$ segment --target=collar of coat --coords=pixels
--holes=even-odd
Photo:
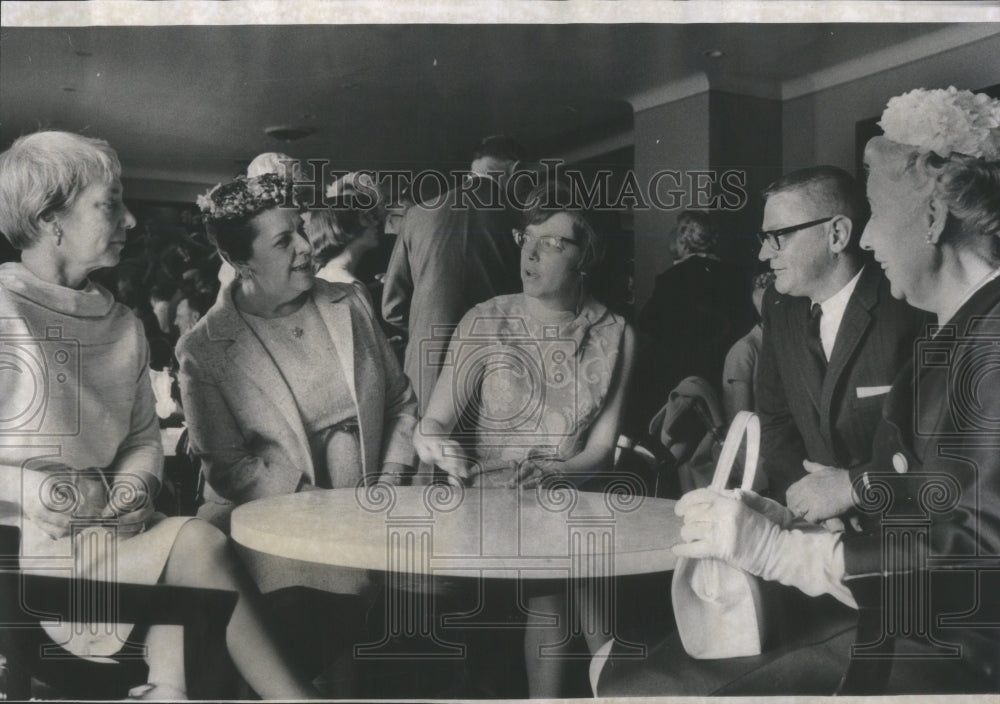
[[[219,298],[220,305],[212,309],[207,315],[206,325],[208,337],[214,340],[235,340],[239,334],[246,329],[247,325],[242,315],[235,306],[233,295],[239,279],[231,282],[224,287]],[[313,288],[314,299],[322,297],[332,302],[338,302],[347,298],[350,291],[348,284],[332,284],[317,278]]]

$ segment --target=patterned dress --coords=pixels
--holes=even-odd
[[[626,321],[589,297],[579,311],[551,311],[523,293],[496,297],[474,307],[463,317],[444,363],[453,363],[452,392],[459,408],[465,407],[454,434],[465,441],[480,466],[473,483],[501,487],[514,478],[518,463],[534,452],[565,460],[584,450],[591,427],[605,406],[621,354]]]

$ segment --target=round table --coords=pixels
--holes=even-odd
[[[588,622],[604,641],[615,640],[621,657],[645,657],[645,647],[619,638],[615,621],[617,577],[671,571],[677,561],[670,548],[678,542],[682,521],[674,513],[674,501],[643,497],[628,480],[610,480],[604,493],[580,492],[568,484],[531,490],[453,487],[446,485],[397,487],[381,484],[353,489],[313,491],[258,500],[239,507],[232,514],[231,535],[263,592],[293,586],[304,586],[336,593],[371,594],[371,586],[384,583],[384,620],[377,638],[354,647],[355,658],[422,661],[418,658],[464,658],[471,634],[482,633],[478,649],[472,646],[474,662],[491,662],[493,656],[509,652],[495,642],[510,632],[509,613],[496,622],[484,603],[504,601],[526,618],[525,603],[508,589],[567,590],[571,583],[581,587],[578,608],[599,615]],[[573,620],[562,638],[541,646],[541,651],[563,652],[566,643],[583,633],[582,621]],[[456,593],[477,595],[475,609],[448,607]],[[541,614],[553,624],[569,614]]]
[[[309,565],[460,577],[550,579],[565,576],[620,576],[673,570],[676,559],[670,548],[678,542],[682,520],[673,514],[674,501],[628,494],[582,492],[566,486],[523,491],[487,488],[458,488],[442,485],[399,487],[377,484],[369,487],[306,492],[261,499],[236,508],[232,516],[232,536],[243,548]]]

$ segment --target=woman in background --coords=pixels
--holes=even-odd
[[[338,178],[327,190],[328,208],[310,210],[305,229],[313,250],[314,267],[318,278],[335,283],[364,284],[356,276],[359,263],[364,255],[378,247],[385,228],[387,211],[382,193],[370,176],[363,172],[353,172]]]
[[[762,327],[759,319],[753,328],[732,346],[726,356],[723,368],[722,398],[727,420],[731,421],[740,410],[754,412],[756,395],[756,367],[762,344]],[[754,277],[751,288],[751,297],[753,305],[759,317],[764,292],[774,281],[774,273],[764,272]]]

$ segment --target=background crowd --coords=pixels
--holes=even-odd
[[[103,520],[88,528],[117,544],[122,581],[233,588],[240,597],[225,640],[245,682],[263,697],[289,698],[357,693],[344,654],[371,593],[335,596],[266,555],[238,558],[226,540],[233,508],[256,499],[319,489],[430,482],[526,491],[558,479],[594,491],[636,439],[652,447],[651,493],[674,498],[683,523],[676,555],[719,560],[769,584],[783,617],[779,645],[749,658],[698,659],[674,630],[641,662],[616,659],[617,642],[586,637],[591,690],[599,694],[821,693],[833,691],[850,662],[858,614],[878,609],[884,589],[868,582],[923,579],[929,569],[906,541],[884,542],[885,517],[869,506],[881,492],[890,495],[890,509],[925,513],[927,549],[961,567],[960,581],[915,604],[945,635],[901,640],[886,689],[896,692],[997,690],[996,599],[978,599],[1000,545],[996,397],[968,392],[969,379],[991,374],[992,328],[1000,309],[1000,101],[953,89],[911,92],[890,101],[880,123],[886,133],[866,145],[867,188],[842,169],[820,165],[785,174],[764,189],[759,258],[772,272],[752,278],[720,260],[711,215],[684,211],[673,239],[675,258],[634,323],[600,298],[597,278],[606,258],[607,234],[558,180],[541,184],[516,209],[503,189],[526,156],[510,137],[487,137],[474,152],[461,198],[436,205],[358,199],[377,185],[363,174],[347,174],[328,186],[329,208],[287,207],[295,189],[282,154],[261,154],[244,174],[198,197],[199,215],[185,215],[170,234],[142,227],[123,200],[118,157],[105,141],[45,131],[17,140],[0,161],[0,227],[22,260],[0,266],[0,318],[37,338],[57,323],[82,347],[73,396],[56,393],[44,421],[70,435],[59,457],[18,458],[45,435],[25,430],[0,447],[0,500],[23,525],[21,569],[69,559],[97,574],[115,554],[91,553],[69,519]],[[571,593],[584,585],[526,588],[527,628],[519,635],[529,696],[560,697],[578,683],[569,658],[536,656],[570,624],[605,618]],[[706,488],[726,424],[745,409],[760,415],[762,471],[750,490]],[[202,480],[203,494],[168,519],[152,502],[165,478],[158,427],[183,422],[181,486]],[[182,697],[186,691],[178,631],[155,626],[147,634],[150,698]],[[79,502],[72,514],[49,507],[42,489],[53,475],[70,478]],[[81,657],[107,657],[108,643],[70,637],[62,645]],[[5,376],[6,405],[32,397],[28,376]],[[302,641],[283,645],[262,614],[270,607]],[[519,340],[531,341],[541,378],[508,354]],[[262,600],[258,588],[302,587],[281,604]],[[972,599],[981,619],[949,625],[934,618],[967,610]],[[960,658],[932,657],[944,637],[961,645]],[[485,671],[472,674],[472,692],[495,695]],[[289,656],[305,642],[319,663]],[[568,617],[554,626],[541,617],[554,611]],[[483,607],[508,619],[503,603]]]

